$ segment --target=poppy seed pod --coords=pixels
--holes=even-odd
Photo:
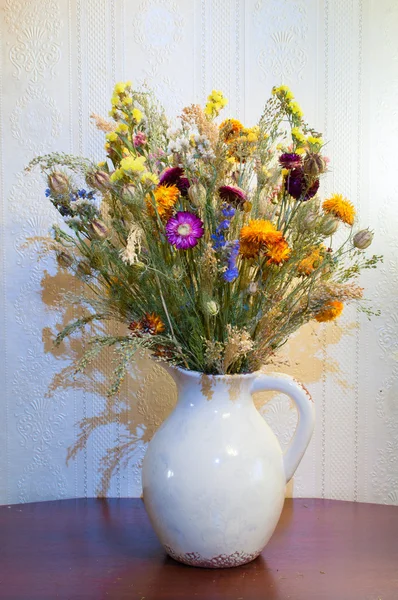
[[[91,227],[95,235],[100,238],[105,239],[109,234],[109,230],[107,227],[102,221],[98,220],[93,220],[91,223]]]
[[[203,185],[199,183],[195,183],[189,187],[187,194],[192,203],[196,206],[204,206],[206,199],[206,191]]]
[[[362,250],[367,248],[368,247],[369,247],[372,242],[374,233],[372,232],[367,229],[366,230],[362,230],[358,232],[357,232],[353,238],[353,243],[354,247],[355,247]]]
[[[337,231],[339,224],[338,220],[333,217],[329,216],[325,218],[324,218],[321,225],[320,231],[323,235],[328,236],[332,235],[333,234]]]
[[[69,188],[69,181],[68,176],[61,172],[52,172],[48,177],[48,185],[52,192],[57,195],[62,195],[67,193]]]
[[[311,177],[315,178],[326,171],[326,163],[322,156],[316,153],[309,153],[304,157],[303,169],[305,174]]]
[[[73,258],[67,253],[63,251],[57,253],[56,257],[57,263],[58,261],[59,266],[66,268],[70,267],[73,263]]]
[[[109,175],[107,172],[100,170],[101,171],[96,171],[90,174],[87,178],[87,182],[93,187],[99,190],[108,189],[111,185]]]
[[[218,314],[219,310],[219,305],[213,300],[206,302],[205,307],[206,313],[210,316],[215,316]]]

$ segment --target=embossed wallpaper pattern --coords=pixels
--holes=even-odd
[[[288,491],[297,496],[314,496],[398,504],[398,319],[395,308],[398,289],[398,211],[396,183],[391,174],[396,172],[396,140],[398,136],[398,5],[394,0],[121,0],[0,0],[0,129],[1,256],[0,339],[0,503],[10,503],[92,495],[140,496],[140,467],[147,443],[175,402],[175,390],[169,377],[157,366],[143,360],[134,366],[119,399],[105,400],[104,389],[110,366],[107,355],[86,377],[73,381],[67,367],[79,357],[85,340],[75,339],[56,350],[52,345],[53,334],[74,315],[60,300],[59,286],[69,289],[77,285],[46,256],[38,263],[38,242],[22,248],[25,239],[46,235],[57,215],[45,200],[39,175],[24,176],[23,168],[35,154],[55,150],[101,156],[103,140],[88,119],[92,112],[106,115],[113,81],[123,78],[149,82],[174,116],[186,102],[203,101],[213,87],[222,89],[229,99],[227,113],[253,124],[273,84],[286,83],[293,88],[309,120],[331,140],[327,148],[333,167],[323,189],[340,191],[355,201],[361,220],[376,230],[374,250],[385,255],[384,266],[362,278],[369,296],[383,315],[369,322],[353,309],[347,310],[338,325],[308,326],[287,345],[285,367],[310,388],[317,407],[316,431],[310,447]],[[286,447],[296,424],[296,413],[285,396],[256,397],[257,406]]]

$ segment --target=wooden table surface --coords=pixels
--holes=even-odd
[[[287,500],[277,529],[262,555],[253,562],[241,567],[221,570],[203,569],[184,566],[167,557],[150,526],[142,501],[138,499],[78,499],[7,506],[0,507],[0,600],[7,600],[103,600],[178,600],[183,599],[212,600],[398,600],[398,507],[309,499]]]

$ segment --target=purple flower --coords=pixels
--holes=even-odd
[[[176,185],[180,192],[182,196],[187,196],[187,193],[190,186],[189,180],[185,177],[182,177],[184,170],[180,167],[172,167],[165,170],[160,177],[159,184],[162,185]]]
[[[301,166],[302,162],[302,159],[300,155],[295,153],[284,153],[279,157],[279,161],[281,165],[285,168],[289,169],[293,169]]]
[[[191,248],[197,245],[198,241],[204,234],[203,223],[195,214],[188,212],[183,212],[179,211],[175,216],[170,218],[167,223],[165,228],[168,241],[178,249],[186,249]]]
[[[301,198],[304,202],[305,201],[313,197],[317,193],[319,186],[319,179],[316,179],[313,184],[309,188],[308,186],[304,172],[301,168],[297,168],[292,170],[288,176],[286,182],[286,188],[289,194],[297,200]],[[304,192],[305,194],[303,198],[301,197]]]
[[[236,207],[244,206],[243,205],[247,199],[247,197],[244,191],[237,187],[230,186],[226,185],[227,186],[221,186],[218,190],[220,198],[226,202]]]

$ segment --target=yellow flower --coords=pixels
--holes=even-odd
[[[127,157],[131,156],[130,150],[128,148],[124,147],[121,150],[121,152],[123,157]]]
[[[107,133],[105,137],[109,142],[116,142],[119,138],[116,132],[112,131],[112,132]]]
[[[300,118],[303,116],[303,112],[301,108],[297,102],[293,100],[294,101],[289,101],[288,108],[290,109],[291,113]]]
[[[223,95],[221,91],[213,90],[211,94],[208,97],[208,101],[205,106],[204,113],[211,118],[215,118],[219,113],[223,107],[228,103],[227,99]]]
[[[319,137],[309,136],[306,141],[311,146],[315,146],[320,148],[323,144],[323,141],[321,137]]]
[[[107,165],[106,161],[102,161],[98,163],[97,162],[97,167],[100,169],[102,169],[107,166]]]
[[[291,131],[292,138],[298,143],[303,144],[306,142],[306,138],[305,136],[298,127],[293,127]]]
[[[272,90],[272,94],[277,96],[277,97],[281,98],[281,97],[286,99],[289,100],[293,99],[293,94],[288,86],[284,85],[282,85],[278,87],[274,86]]]
[[[330,198],[325,200],[322,206],[324,211],[333,215],[338,219],[347,224],[351,226],[354,224],[354,220],[356,212],[354,206],[349,200],[345,198],[340,194],[333,194]]]
[[[119,97],[117,95],[113,95],[111,99],[111,103],[113,107],[117,106],[119,103]]]
[[[138,125],[142,119],[142,113],[139,109],[135,108],[132,111],[132,115],[134,120]]]
[[[282,232],[278,231],[272,223],[272,221],[255,219],[250,221],[248,225],[242,227],[240,234],[240,253],[246,258],[252,258],[258,255],[260,251],[263,247],[271,246],[280,242],[283,238]]]
[[[153,194],[155,201],[157,211],[162,220],[167,220],[171,215],[174,207],[179,197],[180,193],[176,185],[160,185],[154,190]],[[152,216],[156,215],[150,194],[146,199],[148,211]]]
[[[157,175],[153,173],[148,172],[144,172],[141,176],[140,180],[144,185],[147,184],[152,184],[156,185],[159,183],[159,179]]]
[[[305,149],[304,147],[300,147],[295,149],[295,153],[301,155],[305,153]]]
[[[121,169],[126,172],[126,171],[134,173],[138,173],[146,170],[144,165],[146,158],[141,156],[137,158],[131,156],[121,159],[120,165]]]
[[[133,102],[133,100],[131,96],[125,96],[122,101],[122,104],[125,106],[131,106]]]
[[[128,133],[129,129],[128,125],[124,123],[119,123],[117,126],[115,131],[119,133],[124,134]]]
[[[114,93],[115,95],[119,95],[124,93],[126,88],[126,83],[120,82],[118,83],[116,83],[114,89]]]
[[[283,168],[282,167],[281,172],[282,176],[287,176],[289,173],[290,172],[289,169]]]
[[[333,320],[340,316],[343,310],[344,306],[342,302],[336,300],[334,301],[329,301],[325,303],[321,310],[314,318],[319,322],[325,322]]]
[[[116,169],[110,176],[110,181],[115,182],[116,182],[123,178],[124,174],[123,170],[121,169]]]

